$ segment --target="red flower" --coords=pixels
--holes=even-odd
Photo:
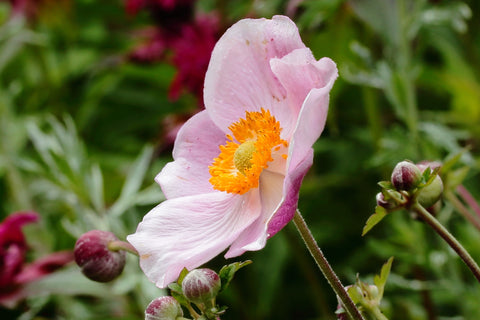
[[[200,104],[203,99],[203,84],[205,75],[212,51],[218,38],[219,28],[217,16],[211,15],[203,15],[190,22],[175,26],[176,30],[171,26],[167,29],[158,28],[154,29],[145,29],[143,35],[147,40],[130,53],[129,59],[138,63],[152,63],[165,60],[176,66],[177,72],[170,86],[169,97],[172,101],[178,99],[183,90],[190,92],[196,96]],[[166,52],[171,52],[171,55],[166,55]]]
[[[169,97],[174,100],[178,99],[182,89],[186,89],[198,97],[199,101],[203,101],[203,86],[205,75],[210,59],[211,53],[218,39],[218,21],[215,16],[208,15],[197,18],[192,24],[186,24],[182,26],[180,35],[172,41],[171,47],[174,54],[172,60],[173,64],[177,67],[177,73],[170,87]]]
[[[52,272],[73,260],[73,254],[69,251],[61,252],[57,252],[37,260],[30,264],[25,264],[25,258],[28,248],[22,229],[23,225],[38,221],[39,215],[34,212],[17,212],[7,217],[0,225],[0,305],[11,307],[15,304],[29,293],[23,290],[22,285],[36,280]]]

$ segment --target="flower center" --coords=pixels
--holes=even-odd
[[[245,170],[251,168],[252,164],[251,160],[253,156],[253,153],[256,151],[255,146],[255,141],[251,140],[245,142],[238,146],[237,150],[234,153],[234,155],[233,159],[235,167],[244,175],[245,175]]]
[[[258,187],[260,175],[264,168],[268,168],[268,162],[273,161],[272,152],[279,151],[282,146],[287,147],[288,142],[280,138],[281,129],[280,124],[270,113],[262,108],[260,112],[246,112],[246,118],[233,123],[229,127],[233,135],[227,135],[228,140],[225,145],[220,146],[220,153],[218,157],[214,159],[212,165],[208,167],[211,175],[210,182],[216,190],[232,193],[243,194],[253,188]],[[282,155],[285,159],[287,155]]]

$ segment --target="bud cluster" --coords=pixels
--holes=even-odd
[[[415,199],[421,206],[428,208],[434,205],[440,198],[443,192],[443,184],[441,178],[434,170],[440,167],[440,164],[435,162],[429,163],[425,162],[417,164],[407,161],[402,161],[395,166],[391,176],[391,184],[394,190],[390,192],[397,192],[408,201]],[[387,209],[390,209],[395,206],[393,202],[377,194],[377,204]]]
[[[195,269],[189,272],[185,270],[181,275],[177,283],[172,283],[169,287],[172,292],[172,296],[163,296],[156,299],[150,303],[145,311],[145,320],[183,320],[183,312],[180,303],[186,307],[195,318],[199,318],[207,320],[214,320],[219,319],[219,315],[223,313],[223,309],[217,307],[215,301],[217,296],[221,289],[221,280],[219,275],[211,269],[203,268],[199,269]],[[199,310],[200,315],[196,314]],[[191,304],[195,305],[194,309]]]

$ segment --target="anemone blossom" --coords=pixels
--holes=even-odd
[[[229,258],[241,255],[246,251],[261,250],[265,245],[267,239],[277,233],[292,219],[297,208],[300,185],[313,161],[313,144],[319,137],[324,127],[328,109],[329,93],[337,76],[336,64],[326,57],[316,61],[309,49],[302,42],[295,24],[286,16],[276,16],[271,19],[243,19],[227,30],[214,48],[205,79],[204,90],[205,109],[187,121],[178,133],[173,150],[173,162],[168,163],[156,178],[167,199],[147,214],[134,233],[126,238],[140,253],[140,265],[147,277],[159,287],[165,287],[177,278],[184,266],[190,270],[200,266],[228,248],[224,257]]]

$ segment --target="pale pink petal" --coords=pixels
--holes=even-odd
[[[294,168],[302,161],[322,132],[324,128],[328,111],[329,93],[338,74],[335,64],[329,58],[324,58],[319,61],[317,66],[319,70],[328,70],[328,72],[320,71],[329,76],[325,80],[325,86],[313,89],[308,93],[298,116],[294,133],[289,143],[288,167]]]
[[[290,168],[288,175],[285,178],[283,189],[283,196],[280,207],[276,211],[270,221],[268,221],[268,228],[267,233],[269,237],[273,236],[285,226],[288,222],[292,220],[298,205],[299,193],[300,187],[303,179],[313,163],[313,149],[310,148],[304,158],[299,162],[295,168]]]
[[[272,155],[273,161],[267,163],[268,167],[264,170],[266,170],[283,175],[285,175],[287,166],[287,161],[286,156],[288,155],[289,149],[281,144],[279,150],[272,150]]]
[[[295,50],[283,57],[270,60],[271,69],[275,75],[279,80],[287,92],[287,99],[289,100],[291,107],[295,109],[297,116],[306,98],[312,88],[322,88],[328,86],[328,91],[337,76],[337,69],[335,64],[331,59],[326,58],[316,61],[309,48],[304,48]]]
[[[163,288],[176,279],[181,271],[185,267],[190,270],[199,266],[208,261],[226,249],[260,214],[261,206],[258,192],[250,192],[242,196],[229,194],[221,192],[177,198],[165,201],[148,213],[138,227],[136,232],[126,238],[138,251],[140,255],[140,266],[148,278],[158,286]]]
[[[246,251],[254,251],[262,249],[265,245],[267,238],[267,223],[276,211],[281,201],[283,192],[284,176],[280,174],[266,170],[261,174],[259,188],[261,202],[262,208],[262,212],[258,219],[242,232],[234,242],[225,256],[227,258],[238,256],[242,254]]]
[[[210,177],[208,166],[213,163],[213,159],[217,157],[220,153],[219,146],[225,144],[226,139],[225,134],[216,127],[210,119],[206,111],[202,111],[195,115],[186,122],[179,132],[176,139],[173,152],[173,157],[175,161],[168,163],[158,175],[155,180],[159,183],[167,199],[185,196],[205,193],[209,193],[214,191],[209,181]]]
[[[293,50],[305,47],[300,38],[297,27],[287,16],[275,16],[272,20],[262,19],[245,19],[240,21],[227,30],[214,48],[205,79],[204,94],[205,106],[213,121],[219,128],[225,132],[230,124],[245,116],[245,111],[257,111],[261,108],[269,109],[286,131],[290,132],[295,122],[295,118],[286,100],[287,92],[272,72],[269,61],[273,58],[281,58]]]
[[[324,58],[317,62],[308,62],[310,54],[305,51],[299,50],[283,60],[272,61],[273,68],[287,88],[291,88],[292,96],[302,96],[306,93],[304,86],[308,87],[307,82],[311,84],[322,85],[322,87],[311,89],[306,96],[299,114],[293,135],[289,143],[289,151],[287,163],[287,171],[284,184],[282,204],[268,223],[268,235],[272,236],[284,227],[293,217],[298,204],[299,190],[303,179],[313,162],[313,152],[312,145],[318,139],[324,128],[328,111],[329,93],[337,76],[337,70],[335,64],[329,58]],[[296,69],[303,70],[306,80],[302,83],[297,73]],[[302,61],[301,56],[305,56],[305,64],[302,68],[291,61]],[[291,84],[288,75],[298,79]],[[295,88],[297,80],[300,86]]]

